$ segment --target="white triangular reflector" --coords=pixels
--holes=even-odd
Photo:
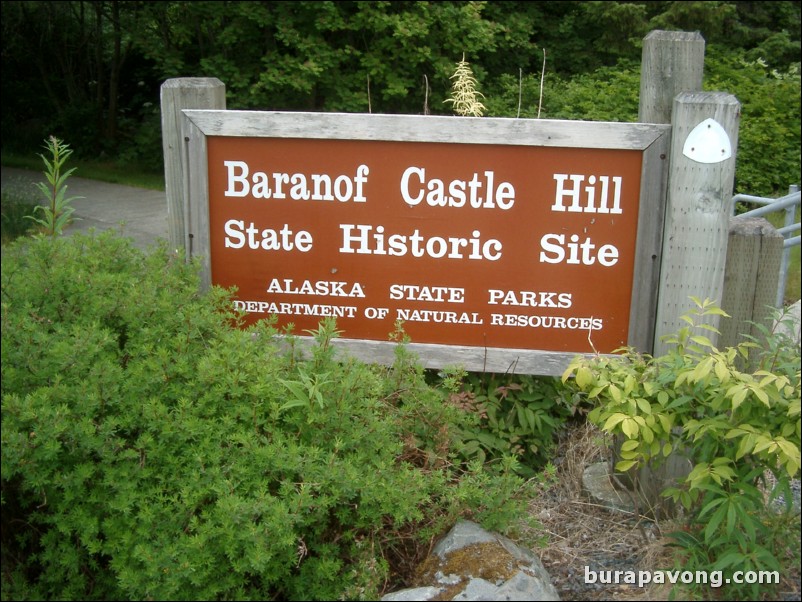
[[[729,137],[723,127],[712,118],[708,118],[699,124],[691,131],[686,140],[683,149],[683,154],[694,161],[707,164],[718,163],[732,157],[732,149]]]

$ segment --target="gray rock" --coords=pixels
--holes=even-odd
[[[542,600],[559,600],[559,596],[549,580],[545,581],[539,578],[530,575],[522,571],[520,571],[497,589],[495,600],[505,601]]]
[[[440,558],[441,560],[445,560],[448,555],[467,546],[482,543],[494,543],[496,540],[496,536],[482,529],[478,524],[468,521],[461,521],[455,525],[449,533],[435,546],[434,551]]]
[[[420,587],[418,588],[410,588],[387,594],[381,598],[382,601],[393,602],[410,602],[430,600],[442,592],[442,588],[430,587]]]
[[[637,509],[633,497],[618,489],[613,485],[610,475],[608,462],[600,462],[589,465],[584,469],[582,480],[583,488],[593,500],[609,509],[631,515],[636,514]]]
[[[445,575],[440,571],[435,572],[435,579],[438,585],[448,586],[455,585],[461,582],[463,578],[461,576],[453,574]]]
[[[498,586],[483,579],[479,578],[470,579],[464,589],[453,597],[452,600],[457,601],[489,601],[500,600],[497,596]]]
[[[435,596],[446,594],[450,600],[470,601],[515,600],[527,601],[548,600],[559,600],[559,596],[540,560],[530,551],[519,546],[506,537],[486,531],[476,524],[468,521],[461,521],[437,544],[429,558],[423,564],[423,583],[430,582],[430,586],[404,590],[383,596],[382,600],[428,600]]]

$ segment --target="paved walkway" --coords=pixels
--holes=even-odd
[[[73,176],[67,180],[67,196],[84,197],[74,200],[71,204],[75,209],[73,215],[76,219],[64,232],[87,232],[93,228],[98,231],[115,229],[132,238],[138,247],[145,249],[161,238],[168,238],[166,197],[164,192],[101,182]],[[10,190],[20,193],[20,198],[39,202],[42,193],[35,186],[35,182],[47,182],[41,172],[5,167],[1,167],[0,184],[3,191]]]

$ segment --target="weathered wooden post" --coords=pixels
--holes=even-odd
[[[643,41],[638,120],[643,123],[670,124],[674,99],[679,93],[700,91],[702,87],[705,47],[705,42],[699,32],[685,32],[656,30],[649,33]]]
[[[757,217],[732,217],[730,225],[722,307],[732,318],[723,321],[720,327],[721,334],[718,345],[723,348],[736,345],[744,340],[744,335],[755,337],[759,335],[758,323],[770,328],[772,319],[771,309],[774,305],[778,285],[784,238],[766,219]]]
[[[674,98],[682,92],[694,92],[702,89],[704,63],[705,41],[698,32],[685,32],[656,30],[649,33],[643,41],[639,107],[639,122],[644,123],[671,124]],[[650,220],[650,230],[648,234],[661,243],[656,245],[659,250],[652,259],[658,267],[662,264],[663,216]],[[648,296],[650,304],[656,307],[658,302],[659,280],[659,269],[653,271],[656,276],[653,281],[636,283],[644,297]],[[653,351],[656,337],[652,330],[650,340],[653,346],[645,351]]]
[[[658,356],[667,350],[660,339],[681,327],[681,316],[693,307],[690,296],[713,299],[721,303],[729,221],[729,201],[732,195],[740,104],[728,94],[702,92],[705,41],[698,32],[653,31],[645,37],[643,43],[639,114],[639,121],[651,123],[671,123],[673,127],[662,258],[653,353]],[[696,139],[704,144],[685,148],[689,135],[708,118],[714,120],[695,132]],[[720,142],[727,146],[729,154],[706,147]]]
[[[182,109],[225,109],[225,86],[218,78],[176,78],[165,81],[161,88],[162,129],[165,170],[165,182],[168,210],[168,230],[169,240],[172,248],[185,250],[187,258],[191,255],[191,243],[188,232],[188,225],[190,221],[187,193],[187,156],[182,128]]]
[[[654,347],[654,356],[663,355],[668,349],[660,337],[673,333],[685,323],[680,318],[694,307],[690,296],[714,299],[720,305],[722,299],[735,160],[740,105],[734,97],[726,93],[682,92],[675,98],[672,116],[672,138],[666,211]],[[680,452],[675,452],[658,464],[650,464],[624,474],[617,474],[619,481],[635,490],[640,503],[656,514],[671,515],[675,508],[659,495],[666,488],[685,478],[692,468],[691,461]],[[614,466],[617,461],[622,440],[616,440],[612,460]],[[717,320],[711,325],[718,327]]]
[[[727,244],[729,232],[730,202],[732,198],[740,111],[740,103],[731,94],[716,92],[685,92],[675,98],[672,120],[672,142],[656,325],[655,330],[655,355],[662,355],[668,349],[660,338],[678,330],[683,324],[681,317],[694,308],[690,296],[713,299],[720,306],[722,298]],[[709,316],[708,324],[719,328],[718,316]]]
[[[701,92],[704,60],[704,40],[699,33],[654,31],[644,39],[639,114],[639,122],[672,123],[672,136],[662,250],[655,331],[653,354],[660,355],[667,350],[660,337],[674,332],[683,322],[679,318],[693,306],[689,296],[710,297],[720,302],[722,293],[736,148],[739,105],[732,95]],[[671,514],[673,510],[660,495],[662,491],[687,475],[692,467],[682,453],[675,453],[658,464],[652,464],[620,474],[614,470],[623,440],[618,437],[613,446],[611,474],[616,474],[619,484],[631,489],[642,509],[655,514]]]

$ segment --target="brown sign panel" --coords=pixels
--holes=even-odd
[[[251,322],[277,314],[280,325],[293,324],[298,334],[315,328],[322,317],[335,316],[343,338],[385,342],[398,320],[416,344],[570,353],[610,352],[629,343],[644,167],[642,148],[589,148],[501,143],[329,138],[237,135],[206,136],[209,264],[211,284],[236,288],[235,303]]]

